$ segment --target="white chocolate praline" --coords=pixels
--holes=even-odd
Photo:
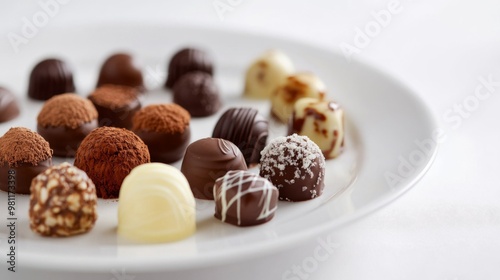
[[[335,158],[341,153],[344,142],[344,111],[338,104],[332,101],[320,100],[312,98],[302,98],[295,103],[292,120],[290,122],[290,133],[295,133],[307,136],[318,145],[326,158]]]
[[[195,200],[187,180],[179,170],[169,165],[158,163],[149,163],[136,166],[124,180],[120,190],[118,210],[118,233],[128,239],[140,242],[153,243],[168,242],[183,239],[193,234],[196,230],[195,207]]]
[[[262,99],[270,98],[272,93],[275,91],[278,86],[284,82],[287,76],[294,72],[293,62],[283,53],[277,50],[271,50],[266,52],[255,60],[248,69],[246,73],[246,77],[244,95],[251,98]]]
[[[288,123],[289,119],[292,114],[295,102],[301,98],[308,97],[323,100],[326,93],[326,88],[323,82],[316,76],[310,73],[298,73],[293,75],[288,76],[285,82],[280,86],[276,90],[272,95],[271,100],[271,110],[273,115],[279,120],[284,123]]]

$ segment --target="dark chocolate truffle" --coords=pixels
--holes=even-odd
[[[55,95],[64,93],[75,92],[75,89],[72,70],[70,68],[65,62],[58,59],[45,59],[35,66],[31,73],[28,91],[29,97],[38,100],[46,100]]]
[[[52,165],[52,151],[47,141],[37,133],[22,127],[15,127],[10,129],[0,139],[0,190],[21,194],[29,194],[32,179]]]
[[[239,149],[232,142],[218,138],[204,138],[190,144],[187,148],[181,167],[181,171],[185,176],[189,183],[195,198],[214,200],[213,189],[215,181],[219,178],[225,175],[227,171],[234,170],[248,170],[245,161]]]
[[[262,152],[260,171],[260,175],[269,180],[272,184],[278,188],[280,200],[293,201],[301,201],[313,199],[321,195],[324,187],[325,165],[325,160],[321,151],[317,145],[307,137],[295,134],[285,137],[279,137],[273,140]]]
[[[215,126],[212,137],[217,138],[222,138],[230,141],[236,145],[241,151],[245,159],[248,166],[260,163],[260,153],[264,147],[265,147],[268,135],[268,121],[264,117],[260,115],[256,109],[250,108],[231,108],[222,115]]]
[[[143,108],[134,115],[133,122],[133,126],[132,130],[141,138],[148,147],[151,157],[151,162],[158,162],[169,163],[174,162],[182,158],[190,139],[190,115],[185,109],[175,104],[158,104],[156,105],[150,105]]]
[[[35,232],[43,236],[65,237],[80,234],[90,231],[93,227],[97,218],[97,199],[95,186],[86,173],[66,162],[59,165],[51,167],[43,172],[33,179],[31,186],[30,207],[29,211],[30,223],[30,228]]]
[[[267,180],[254,173],[239,170],[241,171],[229,171],[222,177],[216,180],[214,188],[215,206],[215,217],[224,222],[239,226],[251,226],[264,223],[272,219],[277,208],[278,194],[278,189]]]
[[[138,64],[131,55],[122,53],[118,53],[111,56],[105,61],[101,68],[96,88],[108,84],[121,85],[126,86],[133,87],[139,90],[139,92],[143,92],[145,89],[144,85],[142,72]]]
[[[211,57],[205,51],[197,49],[189,48],[184,48],[176,53],[171,59],[169,64],[168,71],[168,75],[167,80],[165,86],[168,88],[172,88],[181,76],[182,76],[189,72],[195,71],[199,71],[204,72],[210,75],[214,74],[213,73],[213,61]]]
[[[103,198],[117,198],[123,181],[133,168],[141,164],[150,162],[150,155],[147,147],[141,139],[135,134],[127,129],[110,127],[101,127],[94,130],[83,140],[76,153],[74,165],[87,173],[96,186],[97,196]]]
[[[6,122],[15,118],[19,115],[20,112],[18,104],[16,99],[13,93],[10,91],[2,87],[0,87],[0,123]]]
[[[184,108],[194,117],[202,117],[211,115],[217,112],[221,106],[221,102],[218,88],[213,79],[209,74],[202,72],[190,72],[179,79],[174,86],[173,91],[174,96],[173,101]]]
[[[75,94],[67,93],[68,94],[57,95],[46,101],[37,118],[38,123],[37,128],[38,133],[46,139],[49,143],[54,152],[54,156],[67,157],[74,157],[77,149],[82,140],[94,129],[98,127],[98,122],[97,120],[98,114],[94,106],[90,101]]]
[[[131,129],[132,125],[132,120],[135,113],[141,109],[141,103],[138,97],[136,89],[131,87],[114,85],[105,85],[96,89],[88,98],[91,100],[98,112],[99,126],[108,126]]]

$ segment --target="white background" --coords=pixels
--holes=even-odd
[[[372,37],[369,44],[361,48],[357,57],[371,62],[404,82],[418,93],[429,105],[447,136],[430,171],[412,190],[390,205],[363,220],[331,233],[329,237],[339,245],[325,262],[321,262],[318,268],[306,275],[310,279],[432,279],[451,280],[474,279],[500,279],[500,184],[498,180],[500,152],[500,86],[487,98],[479,102],[474,109],[452,122],[444,118],[444,114],[466,100],[470,101],[479,82],[477,78],[492,75],[494,81],[500,81],[500,1],[490,1],[400,0],[401,12],[393,14],[389,24]],[[340,52],[341,43],[354,44],[356,27],[362,29],[374,19],[372,13],[386,8],[391,0],[339,1],[200,0],[182,1],[95,1],[71,0],[40,32],[58,26],[77,26],[82,24],[130,21],[164,23],[175,21],[204,26],[209,25],[283,35],[326,46]],[[283,272],[311,256],[318,243],[313,239],[306,244],[293,248],[285,254],[277,254],[243,264],[235,264],[216,271],[205,270],[196,272],[200,279],[281,279]],[[0,43],[7,44],[6,33],[20,32],[23,17],[30,17],[41,8],[37,1],[14,1],[0,0]],[[214,2],[233,4],[232,10],[224,13],[222,19],[214,9]],[[179,279],[180,275],[163,275],[160,279]],[[148,275],[137,275],[129,279],[146,279]],[[122,280],[110,273],[108,279]],[[241,271],[245,276],[236,276]]]

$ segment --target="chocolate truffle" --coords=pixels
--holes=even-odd
[[[29,84],[28,93],[29,97],[38,100],[46,100],[55,95],[64,93],[75,92],[75,88],[73,78],[73,74],[71,69],[64,61],[57,59],[46,59],[37,64],[34,68],[31,73]]]
[[[172,88],[181,76],[182,76],[189,72],[196,71],[204,72],[210,75],[214,74],[213,73],[213,61],[210,55],[204,51],[199,49],[189,48],[184,48],[177,52],[171,59],[168,68],[168,75],[165,87]]]
[[[308,137],[317,144],[327,159],[334,158],[340,154],[344,145],[344,113],[342,108],[336,103],[332,101],[320,100],[312,98],[302,98],[295,103],[292,119],[289,124],[289,134],[296,133],[300,135],[304,135]]]
[[[209,74],[202,72],[190,72],[179,79],[174,86],[173,91],[174,96],[173,101],[184,108],[194,117],[202,117],[211,115],[217,112],[221,106],[221,102],[218,88],[213,79]]]
[[[177,168],[161,163],[147,163],[134,168],[124,180],[120,191],[118,209],[118,234],[134,241],[152,243],[180,240],[192,235],[196,229],[196,213],[195,200],[185,177]]]
[[[260,99],[266,99],[271,97],[272,93],[276,90],[278,86],[284,83],[288,75],[292,74],[294,70],[293,64],[289,58],[283,53],[277,50],[271,50],[256,59],[247,70],[246,75],[244,93],[245,97]]]
[[[108,126],[131,129],[132,125],[132,120],[135,113],[141,109],[141,103],[137,95],[137,90],[131,87],[114,85],[105,85],[96,89],[89,97],[90,100],[94,105],[98,112],[99,126]]]
[[[32,179],[52,165],[52,151],[47,141],[37,133],[22,127],[16,127],[9,129],[0,139],[0,190],[21,194],[29,194]]]
[[[325,160],[318,146],[307,137],[295,134],[285,137],[279,137],[273,140],[262,152],[260,171],[260,176],[269,180],[272,184],[278,188],[280,200],[293,201],[301,201],[313,199],[321,195],[324,187],[325,165]]]
[[[291,116],[295,102],[301,98],[308,97],[315,98],[321,100],[324,98],[326,89],[322,81],[314,75],[309,73],[299,73],[287,77],[284,83],[277,88],[272,95],[271,100],[271,113],[280,121],[287,124]]]
[[[147,106],[143,108],[134,115],[133,122],[133,126],[132,130],[141,138],[148,147],[151,157],[151,162],[158,162],[169,163],[174,162],[182,158],[190,139],[190,115],[185,109],[175,104],[159,104]]]
[[[43,236],[62,237],[70,236],[84,233],[90,231],[93,227],[97,218],[97,199],[95,186],[86,173],[68,163],[63,163],[59,165],[51,167],[34,178],[31,184],[31,190],[29,214],[30,222],[30,228],[35,232]]]
[[[264,117],[260,115],[256,109],[250,108],[231,108],[222,115],[215,126],[212,137],[225,139],[230,141],[238,147],[242,153],[248,166],[260,163],[260,153],[264,147],[265,147],[268,135],[268,121]]]
[[[145,89],[143,79],[142,71],[137,62],[131,55],[123,53],[118,53],[111,56],[105,61],[101,67],[98,80],[96,87],[100,87],[109,84],[127,86],[136,88],[139,92],[143,92]]]
[[[278,190],[267,180],[256,174],[246,171],[229,171],[222,177],[216,180],[214,188],[215,206],[215,217],[223,222],[239,226],[251,226],[261,224],[267,222],[272,219],[277,208],[278,194]]]
[[[83,140],[76,153],[74,165],[87,173],[96,186],[97,196],[101,198],[117,198],[124,178],[128,175],[133,168],[141,164],[150,162],[150,156],[147,147],[139,137],[127,129],[110,127],[101,127],[94,130]]]
[[[195,198],[212,200],[214,199],[213,192],[214,183],[220,177],[224,176],[228,170],[247,170],[247,166],[243,157],[239,149],[232,142],[218,138],[204,138],[190,144],[187,148],[181,167],[181,172],[186,176]]]
[[[37,128],[38,133],[46,139],[49,143],[54,152],[54,156],[67,157],[73,157],[81,141],[94,129],[98,127],[98,122],[97,120],[98,114],[94,106],[90,101],[75,94],[69,93],[55,96],[46,101],[39,114],[37,120],[38,123]]]
[[[11,120],[15,118],[19,115],[20,112],[17,100],[12,92],[2,87],[0,87],[0,123],[6,122]]]

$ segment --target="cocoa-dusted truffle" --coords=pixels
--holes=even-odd
[[[126,129],[110,127],[102,127],[94,130],[83,140],[76,153],[75,160],[75,166],[85,171],[95,184],[98,197],[105,198],[118,198],[120,187],[124,178],[128,175],[133,168],[141,164],[150,162],[150,157],[147,146],[144,143],[136,134]]]
[[[30,77],[28,92],[29,97],[38,100],[46,100],[55,95],[70,92],[75,92],[75,89],[72,70],[64,61],[57,59],[46,59],[37,64],[32,71]]]
[[[218,88],[213,79],[209,74],[202,72],[190,72],[181,77],[174,86],[173,91],[174,96],[173,101],[184,108],[194,117],[202,117],[211,115],[217,112],[221,106],[221,102]]]
[[[215,206],[215,217],[223,222],[239,226],[251,226],[264,223],[272,219],[277,208],[278,194],[278,189],[268,181],[256,174],[246,171],[239,170],[237,171],[233,170],[228,172],[222,177],[216,180],[214,188]]]
[[[12,92],[6,89],[7,88],[0,87],[0,123],[6,122],[11,120],[15,118],[19,115],[20,112],[17,100]]]
[[[269,180],[272,184],[278,188],[280,200],[293,201],[301,201],[313,199],[321,195],[324,187],[325,165],[325,159],[318,146],[307,137],[295,134],[285,137],[279,137],[273,140],[262,152],[260,171],[260,175]]]
[[[143,108],[134,115],[133,122],[133,126],[132,130],[141,138],[148,147],[151,157],[151,162],[157,162],[170,163],[179,160],[183,156],[190,139],[190,115],[185,109],[175,104],[158,104],[156,105],[150,105]]]
[[[38,123],[37,128],[38,133],[46,139],[49,143],[54,152],[54,156],[67,157],[73,157],[81,141],[94,129],[98,127],[98,122],[97,120],[98,114],[94,106],[90,101],[75,94],[68,93],[55,96],[46,101],[37,118]]]
[[[9,129],[0,139],[0,190],[24,194],[29,194],[30,190],[31,180],[40,173],[44,171],[52,165],[52,151],[47,141],[37,133],[22,127],[16,127]]]
[[[30,227],[33,231],[41,235],[46,236],[62,237],[76,235],[90,231],[93,227],[97,218],[97,201],[96,190],[94,185],[85,172],[67,163],[51,167],[34,178],[31,184],[30,209],[29,208]]]
[[[224,176],[229,170],[248,170],[245,161],[239,149],[232,142],[218,138],[204,138],[190,144],[187,149],[181,167],[181,171],[185,176],[188,181],[195,198],[213,200],[214,196],[213,189],[215,181],[220,177]]]
[[[96,89],[89,97],[89,98],[94,105],[98,112],[99,126],[110,126],[130,129],[132,126],[132,120],[134,115],[141,107],[141,103],[138,97],[138,91],[134,88],[125,86],[111,85],[105,85]]]
[[[268,135],[268,121],[263,116],[259,114],[257,110],[252,108],[231,108],[226,111],[219,119],[213,131],[212,137],[217,138],[222,138],[230,141],[236,145],[240,150],[245,158],[247,165],[258,164],[260,161],[260,153],[264,147],[265,147]]]
[[[143,92],[145,90],[143,78],[142,71],[138,64],[139,64],[131,55],[123,53],[118,53],[111,56],[105,61],[101,67],[97,84],[96,88],[107,84],[120,85],[132,87],[136,88],[139,92]]]
[[[172,88],[181,76],[182,76],[189,72],[195,71],[199,71],[204,72],[210,75],[214,74],[213,73],[213,60],[209,54],[204,51],[199,49],[189,48],[185,48],[178,51],[171,59],[168,68],[168,75],[165,87]]]

